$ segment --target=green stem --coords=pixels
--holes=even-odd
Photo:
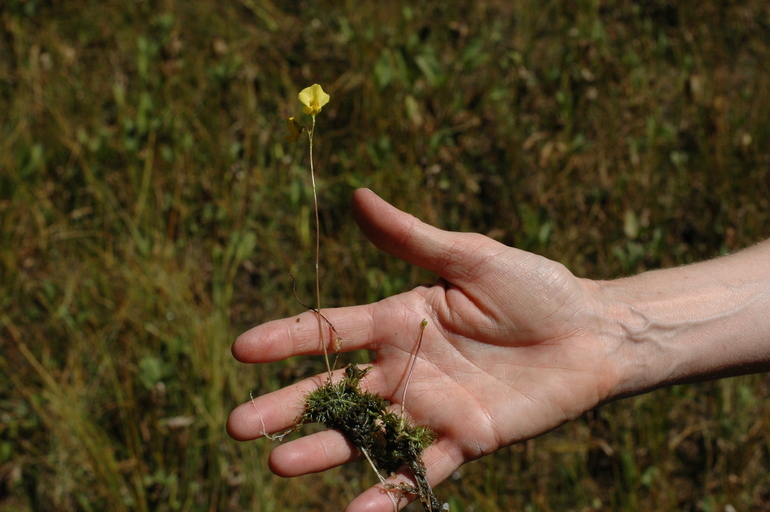
[[[317,190],[314,173],[313,150],[313,136],[315,128],[315,115],[312,115],[312,128],[308,131],[309,143],[309,151],[311,178],[313,193],[315,218],[316,238],[315,267],[316,303],[316,314],[318,322],[319,338],[323,351],[329,379],[331,379],[332,373],[326,345],[323,334],[323,328],[321,312],[319,263],[320,257],[320,224],[317,194]]]

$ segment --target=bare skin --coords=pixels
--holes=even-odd
[[[399,405],[409,361],[423,319],[429,320],[409,387],[406,409],[416,422],[432,427],[439,439],[423,454],[430,482],[434,487],[464,463],[511,444],[543,434],[605,402],[669,384],[770,370],[770,243],[766,242],[734,255],[694,265],[607,282],[576,278],[561,264],[501,244],[480,234],[444,232],[392,207],[367,189],[354,192],[354,215],[363,232],[378,248],[439,275],[440,281],[372,304],[323,311],[344,338],[343,350],[372,349],[377,357],[362,386]],[[237,360],[248,363],[277,361],[291,356],[322,354],[315,315],[310,311],[296,317],[273,321],[249,330],[238,338],[231,349]],[[233,439],[249,440],[289,428],[302,411],[302,397],[326,379],[324,374],[259,397],[233,410],[226,426]],[[361,457],[337,431],[325,431],[279,445],[270,455],[270,469],[286,477],[321,471]],[[379,485],[364,492],[345,509],[350,512],[393,510],[392,502]]]

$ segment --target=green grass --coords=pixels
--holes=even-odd
[[[401,208],[446,229],[477,231],[561,261],[581,277],[607,278],[700,260],[750,245],[770,235],[770,9],[762,0],[684,4],[677,2],[361,2],[175,1],[155,2],[10,0],[0,7],[0,420],[0,510],[259,510],[336,510],[375,480],[363,464],[288,481],[274,478],[265,465],[271,442],[235,443],[223,431],[232,406],[323,369],[323,362],[303,360],[246,368],[229,357],[230,340],[250,325],[301,311],[286,273],[296,275],[299,297],[312,299],[312,217],[305,145],[284,145],[284,117],[298,113],[297,91],[317,81],[333,96],[319,121],[316,143],[322,212],[324,306],[347,305],[380,299],[433,278],[377,251],[360,237],[348,212],[351,190],[367,185]],[[770,499],[770,380],[763,375],[668,389],[604,407],[552,433],[469,464],[435,491],[458,511],[665,510],[766,510]]]

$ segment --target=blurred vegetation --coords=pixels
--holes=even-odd
[[[248,368],[229,357],[229,342],[247,326],[301,311],[286,273],[295,274],[300,297],[312,297],[312,229],[305,145],[285,146],[283,118],[298,112],[297,91],[317,81],[332,95],[316,133],[324,238],[325,306],[373,301],[431,280],[432,276],[379,253],[361,237],[347,212],[351,191],[367,185],[401,208],[445,229],[480,231],[502,242],[558,259],[580,276],[607,278],[709,258],[756,242],[770,236],[770,6],[761,0],[518,2],[500,0],[401,2],[243,0],[226,2],[5,0],[0,8],[0,470],[0,509],[62,511],[337,510],[374,480],[361,464],[292,480],[275,479],[265,467],[270,441],[237,444],[226,436],[223,425],[232,406],[321,369],[317,361],[295,360]],[[770,510],[770,380],[763,375],[668,389],[606,406],[546,436],[512,447],[462,468],[436,491],[457,511],[668,510]]]

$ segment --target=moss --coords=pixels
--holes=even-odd
[[[394,487],[404,492],[418,494],[426,511],[437,511],[442,509],[427,481],[424,465],[421,458],[423,451],[435,441],[436,434],[426,426],[414,426],[404,417],[388,409],[390,402],[378,395],[361,389],[360,382],[368,371],[353,364],[346,368],[344,378],[337,382],[328,382],[307,395],[305,402],[305,409],[298,423],[318,422],[342,432],[350,442],[367,455],[376,471],[389,475],[401,468],[408,467],[414,475],[417,487],[403,485]]]

